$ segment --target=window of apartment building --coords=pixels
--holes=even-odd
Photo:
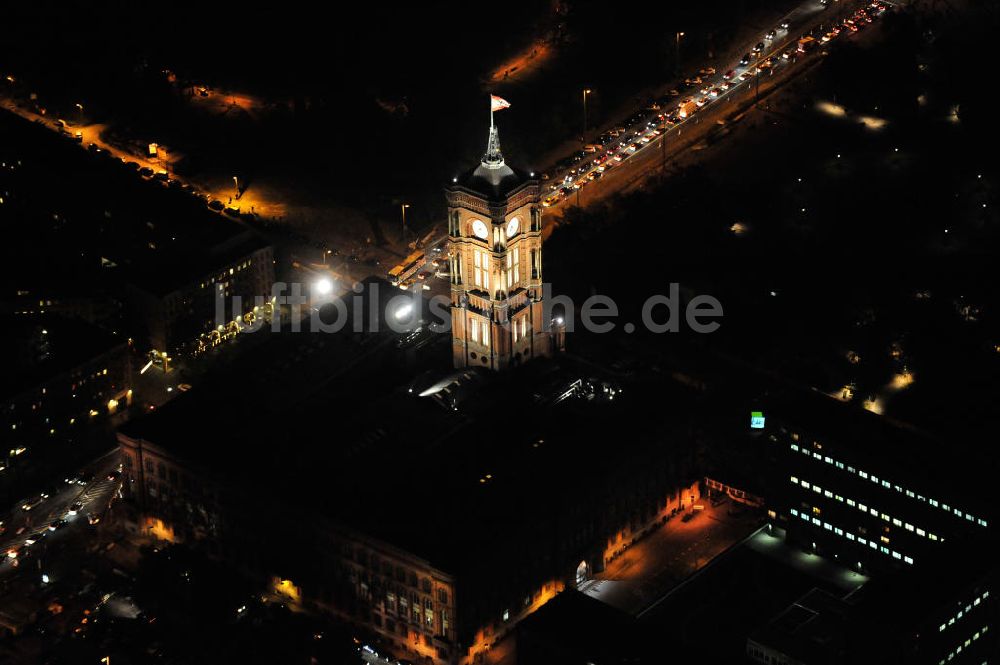
[[[431,593],[431,582],[429,578],[422,578],[421,583],[421,587],[424,593],[429,594]]]
[[[431,630],[434,628],[434,612],[429,599],[425,600],[424,616],[426,629]]]
[[[397,610],[397,598],[395,593],[389,590],[386,595],[386,611],[392,614],[396,614]]]
[[[443,604],[447,604],[448,600],[448,595],[447,590],[443,588],[438,588],[438,601]]]

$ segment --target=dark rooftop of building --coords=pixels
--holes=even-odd
[[[470,553],[485,548],[520,547],[540,530],[557,529],[561,517],[585,502],[602,500],[603,484],[621,463],[639,460],[655,446],[688,445],[682,436],[670,436],[689,407],[685,393],[665,387],[629,393],[615,400],[591,398],[577,381],[596,374],[568,359],[534,362],[503,374],[450,371],[449,335],[424,332],[439,337],[417,354],[405,347],[404,336],[391,332],[342,333],[254,333],[270,336],[234,365],[147,417],[126,424],[122,434],[157,444],[250,492],[258,482],[267,485],[269,497],[292,496],[317,512],[413,552],[450,571],[474,562]],[[572,473],[573,461],[613,441],[617,452],[586,473]],[[666,403],[679,415],[675,420],[663,417]],[[383,284],[383,301],[397,291]],[[622,423],[630,423],[630,436],[622,438]],[[436,371],[442,381],[428,381],[427,373]]]
[[[661,662],[653,657],[653,641],[632,616],[573,589],[566,589],[517,625],[517,652],[519,665],[546,665],[557,662],[563,665],[586,665],[590,664],[617,665]]]
[[[80,282],[95,290],[105,285],[128,281],[158,295],[191,283],[215,269],[268,244],[265,239],[241,221],[210,211],[203,199],[179,187],[167,187],[158,182],[147,180],[109,153],[85,150],[63,137],[10,113],[0,116],[0,161],[7,167],[0,170],[0,191],[4,191],[4,204],[0,206],[0,220],[8,236],[0,253],[4,283],[17,290],[35,290],[40,283],[66,284],[77,281],[71,292],[81,291]],[[51,280],[41,273],[53,273]]]
[[[0,379],[0,398],[6,399],[41,385],[58,376],[125,344],[126,340],[82,320],[64,318],[51,315],[29,317],[0,317],[0,323],[5,331],[8,364]]]
[[[848,662],[850,638],[856,627],[852,625],[852,609],[849,602],[822,589],[812,589],[780,613],[765,626],[750,636],[754,641],[779,651],[795,661],[815,665],[831,665]],[[873,650],[877,642],[872,642]]]

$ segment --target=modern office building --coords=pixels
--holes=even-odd
[[[989,497],[989,466],[969,464],[985,451],[975,445],[942,441],[905,425],[816,393],[796,393],[773,401],[767,417],[766,435],[773,461],[769,504],[779,525],[788,529],[789,537],[809,549],[863,566],[911,566],[927,556],[934,557],[946,544],[975,548],[995,541],[996,504]]]

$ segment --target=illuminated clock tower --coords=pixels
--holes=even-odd
[[[533,177],[507,165],[501,152],[497,128],[491,124],[486,152],[476,168],[455,179],[447,189],[453,355],[455,367],[481,367],[498,370],[541,356],[552,355],[553,344],[548,325],[543,321],[542,284],[542,220],[539,183]]]

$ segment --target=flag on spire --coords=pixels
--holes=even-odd
[[[504,99],[500,97],[490,94],[491,108],[491,112],[494,112],[505,109],[510,107],[510,103]]]

